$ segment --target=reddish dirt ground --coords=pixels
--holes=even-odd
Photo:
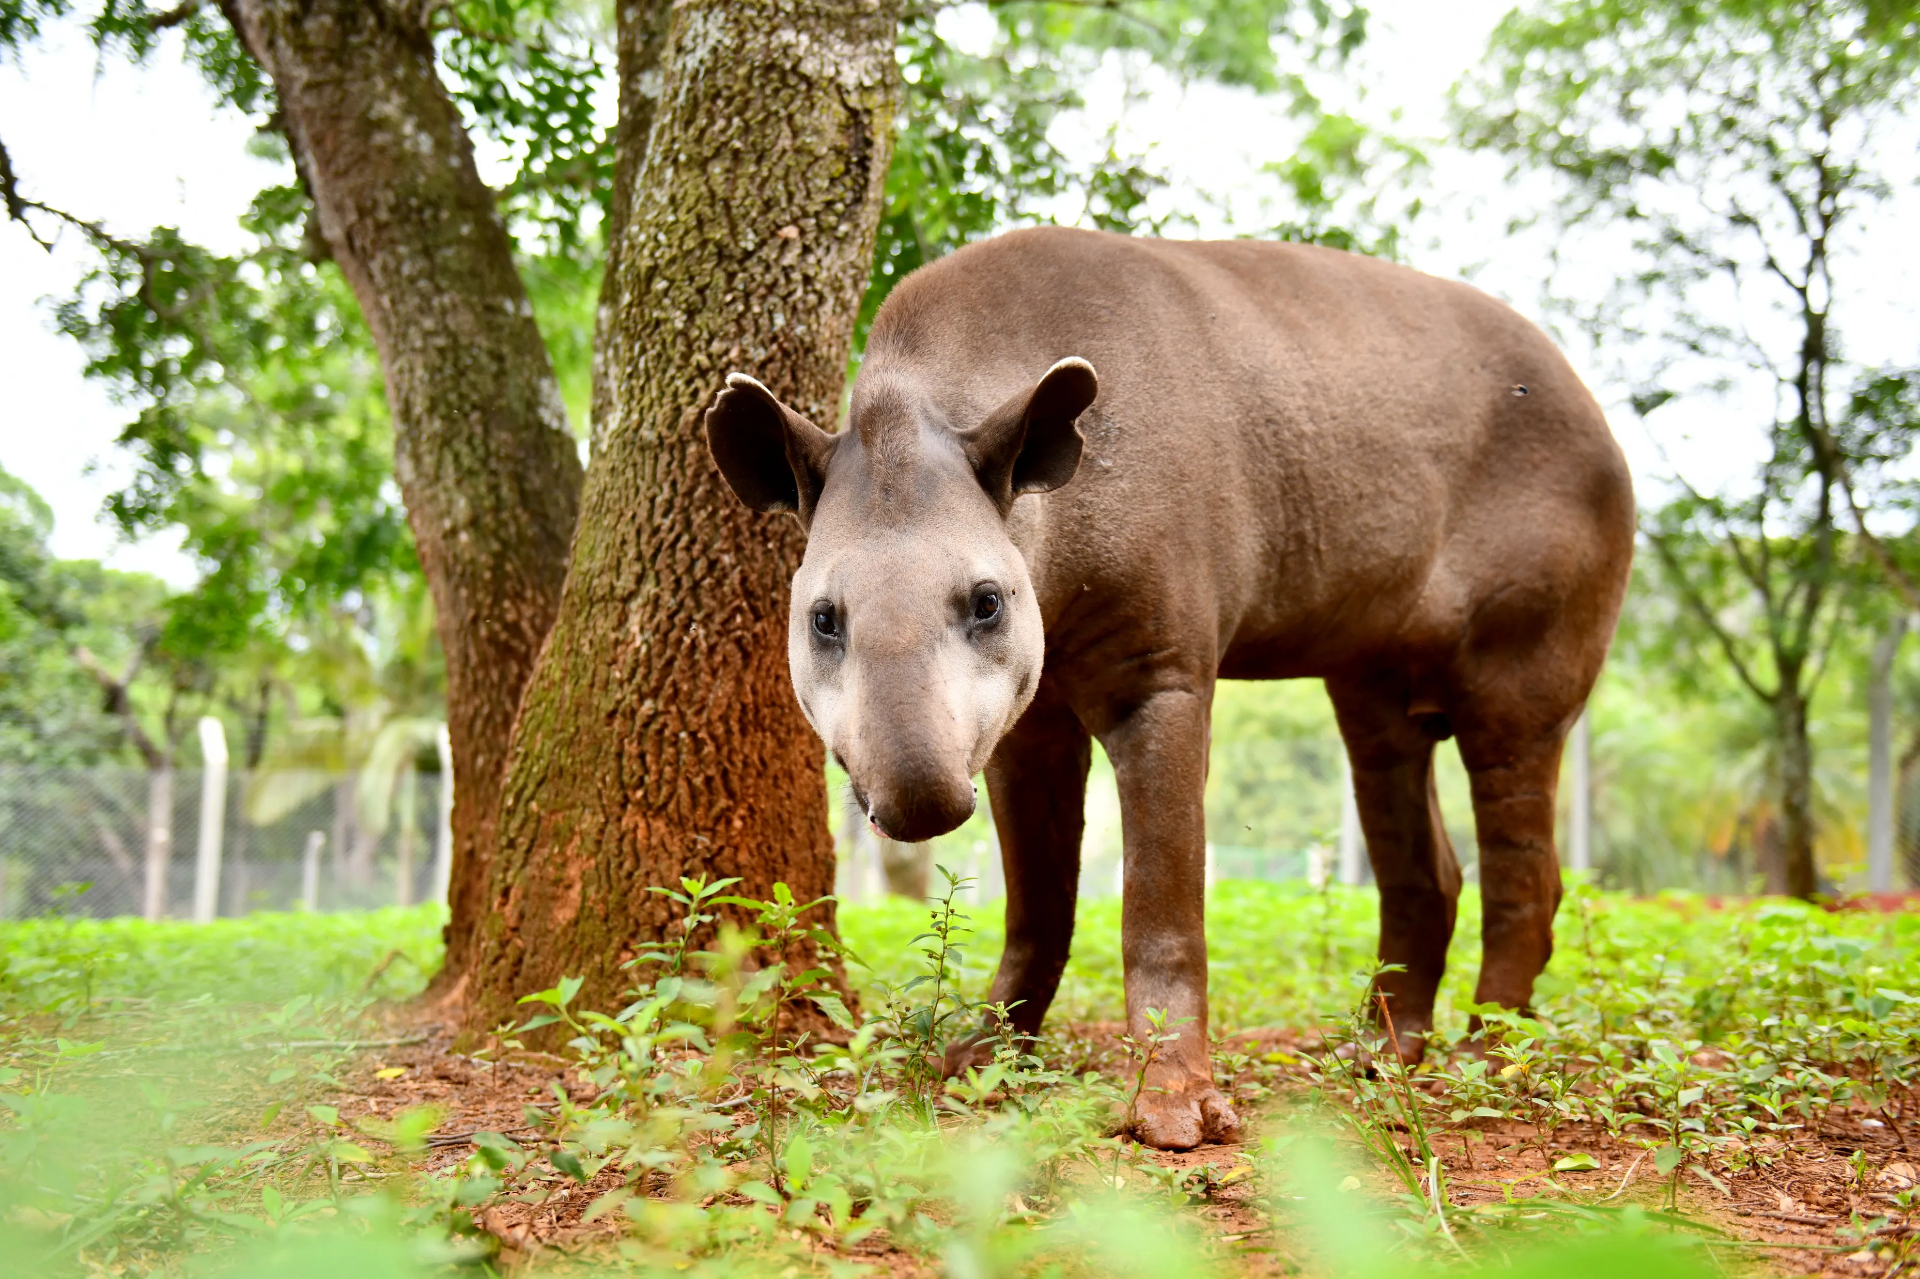
[[[1682,1213],[1734,1240],[1758,1246],[1721,1253],[1737,1270],[1780,1275],[1862,1276],[1887,1274],[1888,1262],[1867,1247],[1874,1242],[1915,1246],[1913,1225],[1895,1225],[1864,1241],[1855,1221],[1873,1221],[1895,1211],[1892,1195],[1914,1185],[1920,1160],[1920,1125],[1915,1116],[1834,1112],[1817,1131],[1757,1141],[1755,1166],[1723,1178],[1726,1192],[1685,1176],[1676,1200]],[[333,1099],[345,1120],[383,1120],[408,1107],[429,1102],[446,1112],[421,1167],[438,1170],[468,1158],[475,1130],[528,1136],[525,1106],[551,1101],[556,1080],[575,1101],[586,1102],[592,1090],[561,1058],[542,1053],[515,1053],[497,1064],[453,1052],[450,1037],[435,1026],[401,1025],[396,1017],[395,1037],[406,1042],[366,1052],[338,1076],[347,1087]],[[1450,1129],[1436,1143],[1449,1175],[1451,1204],[1459,1208],[1561,1189],[1588,1202],[1603,1195],[1657,1209],[1666,1189],[1641,1150],[1581,1125],[1564,1125],[1544,1150],[1537,1131],[1524,1124],[1476,1119],[1471,1130]],[[548,1193],[540,1203],[511,1203],[479,1213],[475,1225],[499,1239],[508,1259],[577,1252],[618,1237],[619,1213],[585,1224],[580,1219],[594,1199],[622,1182],[619,1171],[609,1167],[585,1187],[555,1173],[538,1184]],[[1195,1209],[1249,1274],[1298,1273],[1307,1259],[1259,1208],[1260,1186],[1232,1171],[1246,1164],[1242,1146],[1211,1146],[1193,1152],[1157,1154],[1161,1166],[1185,1169],[1210,1164],[1229,1181]],[[1118,1068],[1117,1025],[1073,1026],[1078,1067]],[[901,1275],[938,1273],[938,1263],[892,1248],[882,1232],[863,1241],[852,1254]],[[1303,1045],[1291,1034],[1265,1034],[1233,1043],[1237,1051],[1298,1051]],[[1551,1162],[1576,1151],[1590,1154],[1598,1169],[1550,1174]],[[1293,1088],[1284,1082],[1264,1109],[1283,1107]],[[1383,1172],[1375,1188],[1384,1195],[1397,1189]],[[1854,1152],[1865,1154],[1865,1176],[1855,1175]]]

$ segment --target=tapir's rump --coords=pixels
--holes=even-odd
[[[794,583],[789,648],[797,696],[883,830],[910,839],[952,828],[973,807],[969,775],[984,768],[1006,867],[1008,944],[990,997],[1037,1029],[1068,953],[1091,738],[1102,740],[1120,785],[1126,860],[1124,921],[1129,1018],[1143,1034],[1149,1008],[1206,1027],[1203,790],[1214,679],[1321,677],[1335,705],[1381,897],[1385,1005],[1403,1056],[1422,1051],[1461,881],[1433,796],[1434,743],[1455,734],[1473,782],[1486,925],[1478,999],[1522,1007],[1548,954],[1560,885],[1552,833],[1560,746],[1604,660],[1630,567],[1634,518],[1629,473],[1596,403],[1542,332],[1471,287],[1335,250],[1292,244],[1161,241],[1051,228],[1017,232],[961,250],[902,281],[877,315],[850,405],[850,429],[832,436],[753,389],[728,390],[708,418],[716,459],[744,501],[807,521],[809,550]],[[1233,1136],[1238,1120],[1211,1081],[1204,1034],[1190,1031],[1164,1048],[1134,1122],[1144,1141],[1175,1148]],[[954,1070],[973,1058],[966,1041],[948,1052]]]

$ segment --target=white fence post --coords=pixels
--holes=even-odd
[[[1364,842],[1355,793],[1350,759],[1343,748],[1341,752],[1342,774],[1342,821],[1339,850],[1339,883],[1356,886],[1362,883],[1363,872]]]
[[[143,903],[143,917],[150,921],[157,921],[165,915],[168,897],[168,874],[172,849],[172,820],[173,768],[170,760],[156,767],[150,767],[147,776],[147,822]]]
[[[318,909],[320,853],[326,841],[325,831],[313,830],[308,833],[302,859],[301,892],[299,906],[301,910],[310,912]]]
[[[1571,755],[1572,788],[1569,819],[1568,862],[1571,869],[1584,872],[1591,869],[1592,817],[1592,785],[1590,708],[1584,708],[1572,729]]]
[[[1896,618],[1873,651],[1869,689],[1869,796],[1868,855],[1870,892],[1882,893],[1892,891],[1895,832],[1895,783],[1892,760],[1892,669],[1902,639],[1910,623],[1906,616]]]
[[[443,722],[437,728],[435,741],[440,768],[440,784],[438,796],[438,818],[436,838],[433,899],[445,903],[450,889],[453,838],[451,822],[454,799],[454,778],[453,757],[449,726]]]
[[[228,753],[223,724],[213,716],[202,716],[197,725],[203,760],[201,808],[196,866],[193,919],[197,923],[209,923],[216,917],[223,845]]]

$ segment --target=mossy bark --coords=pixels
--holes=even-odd
[[[580,462],[554,375],[492,193],[480,179],[457,111],[438,78],[427,22],[433,7],[364,0],[221,0],[226,16],[274,83],[284,128],[315,201],[326,246],[352,286],[378,345],[395,429],[397,475],[433,599],[447,663],[448,715],[455,765],[454,852],[446,984],[455,991],[472,958],[473,922],[486,906],[491,832],[514,716],[539,650],[557,612],[582,481]]]
[[[650,143],[612,247],[601,365],[604,408],[559,618],[522,706],[505,784],[483,956],[469,986],[468,1029],[483,1033],[514,1014],[513,999],[569,975],[585,977],[583,1002],[609,1004],[630,978],[619,965],[669,920],[662,899],[645,891],[687,874],[743,877],[739,892],[763,896],[783,880],[804,900],[830,892],[833,868],[820,745],[798,712],[785,667],[787,587],[804,541],[794,521],[747,512],[715,473],[704,442],[703,415],[729,370],[749,371],[818,422],[837,418],[855,315],[868,275],[899,93],[895,53],[899,0],[681,0],[672,10]]]

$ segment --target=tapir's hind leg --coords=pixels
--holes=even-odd
[[[1010,1005],[1012,1026],[1024,1035],[1037,1032],[1057,988],[1067,961],[1073,932],[1083,830],[1085,792],[1091,757],[1091,736],[1063,705],[1035,703],[998,746],[985,772],[1002,857],[1006,890],[1004,947],[988,1001]],[[991,1054],[976,1035],[950,1045],[945,1062],[947,1074],[957,1074],[971,1064],[985,1065]]]
[[[1385,995],[1401,1058],[1412,1062],[1422,1055],[1454,927],[1461,882],[1460,868],[1443,825],[1434,785],[1435,720],[1409,717],[1405,683],[1393,675],[1327,680],[1327,686],[1351,763],[1358,810],[1379,891],[1380,961],[1402,969],[1380,975],[1376,988]]]
[[[1460,728],[1460,747],[1470,778],[1478,837],[1483,919],[1483,959],[1475,1000],[1520,1009],[1530,1004],[1535,980],[1547,964],[1553,949],[1552,927],[1562,889],[1555,839],[1555,798],[1566,722],[1541,723],[1471,719]]]

